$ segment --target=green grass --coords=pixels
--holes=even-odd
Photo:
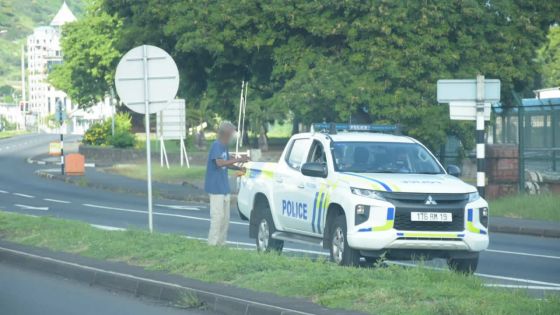
[[[513,218],[532,219],[560,222],[560,195],[548,194],[544,194],[542,195],[526,195],[508,196],[495,200],[490,201],[490,210],[491,216],[497,216]]]
[[[534,299],[521,290],[486,288],[480,278],[424,268],[407,268],[396,266],[372,269],[366,268],[342,268],[323,260],[316,261],[306,258],[299,258],[220,247],[208,247],[204,242],[186,239],[176,235],[155,233],[151,235],[143,231],[110,232],[92,228],[88,224],[45,217],[39,218],[0,212],[0,237],[15,242],[69,252],[100,259],[125,262],[152,270],[164,271],[209,282],[225,283],[241,287],[288,296],[304,298],[327,307],[351,309],[376,314],[560,314],[560,295],[549,295],[542,299]]]
[[[185,166],[181,167],[178,165],[170,165],[170,168],[162,167],[159,165],[152,165],[152,179],[160,182],[169,183],[181,183],[184,181],[198,181],[204,179],[206,167],[192,165],[189,169]],[[147,170],[145,162],[140,164],[119,164],[107,169],[107,171],[128,177],[145,180],[147,175]]]
[[[14,137],[12,136],[20,135],[28,133],[27,131],[21,130],[7,130],[9,131],[4,131],[0,132],[0,139],[5,138]]]

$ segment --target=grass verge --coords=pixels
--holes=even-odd
[[[7,131],[1,131],[0,134],[0,139],[5,138],[14,137],[12,136],[20,135],[28,133],[27,131],[21,130],[9,130]]]
[[[560,295],[550,295],[541,300],[531,298],[523,290],[515,291],[484,287],[482,280],[445,271],[437,271],[425,268],[406,268],[395,266],[374,269],[338,267],[329,262],[270,254],[216,247],[209,247],[203,242],[185,239],[177,235],[155,233],[151,235],[143,231],[106,231],[95,229],[84,223],[44,217],[38,218],[0,211],[0,237],[15,242],[69,252],[100,259],[120,261],[154,270],[159,270],[210,282],[218,282],[281,295],[305,298],[327,307],[350,309],[375,314],[560,314]]]
[[[175,165],[170,165],[170,169],[156,165],[152,166],[152,178],[157,181],[167,183],[181,183],[184,181],[199,181],[205,178],[205,167],[193,165],[189,168]],[[119,164],[107,169],[107,171],[132,178],[146,180],[147,168],[145,163],[139,164]]]
[[[490,201],[490,212],[492,216],[497,216],[513,218],[529,219],[533,219],[560,222],[560,209],[558,205],[560,205],[560,195],[548,194],[544,194],[542,195],[526,195],[508,196],[495,200]]]

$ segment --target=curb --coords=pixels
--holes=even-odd
[[[31,158],[27,158],[27,160],[26,160],[28,164],[45,165],[55,165],[60,166],[61,164],[61,162],[53,162],[41,160],[36,160]],[[84,166],[90,168],[94,168],[96,167],[95,163],[85,163]]]
[[[489,228],[490,232],[514,234],[526,235],[544,237],[555,238],[560,238],[560,230],[547,229],[539,228],[535,228],[518,226],[504,225],[496,225],[490,223]]]
[[[90,285],[128,293],[162,302],[173,303],[181,302],[186,299],[192,302],[202,303],[208,310],[230,315],[323,315],[363,314],[359,313],[341,310],[328,309],[304,300],[281,297],[266,293],[262,293],[226,285],[212,284],[186,278],[179,279],[168,274],[148,271],[139,268],[118,263],[99,261],[76,255],[52,252],[44,249],[25,246],[3,241],[0,244],[0,262],[13,264],[21,268],[26,268],[57,275]]]

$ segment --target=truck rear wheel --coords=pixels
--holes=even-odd
[[[257,235],[256,242],[257,250],[260,252],[268,252],[272,251],[281,252],[283,248],[284,241],[274,239],[270,236],[276,231],[269,209],[263,209],[263,213],[258,220]]]
[[[360,259],[360,254],[358,250],[353,249],[348,245],[347,238],[347,230],[346,219],[344,215],[340,215],[334,219],[331,226],[329,230],[331,232],[330,241],[331,244],[330,249],[330,256],[332,261],[339,265],[348,266],[355,266],[359,265]]]
[[[447,262],[451,270],[461,273],[468,274],[472,274],[476,271],[479,259],[479,258],[478,254],[476,257],[470,258],[449,258]]]

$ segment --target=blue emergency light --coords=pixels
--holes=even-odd
[[[399,125],[391,125],[369,124],[359,124],[337,123],[316,123],[312,125],[313,131],[326,132],[332,133],[341,131],[345,131],[352,132],[350,131],[359,132],[377,132],[394,133],[399,132]]]

